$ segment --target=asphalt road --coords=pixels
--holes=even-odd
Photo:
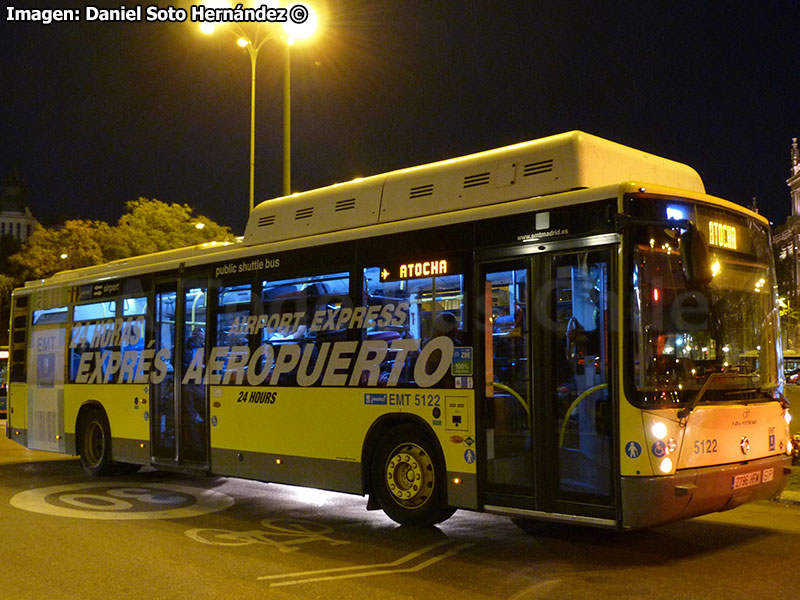
[[[149,470],[117,480],[91,479],[82,472],[77,460],[26,450],[0,437],[0,599],[185,599],[326,598],[385,600],[402,598],[447,599],[609,598],[654,599],[796,597],[800,584],[800,505],[764,502],[647,531],[623,534],[551,525],[532,525],[523,531],[507,518],[461,511],[437,529],[420,530],[398,527],[379,512],[366,512],[364,498],[228,478],[182,477]]]

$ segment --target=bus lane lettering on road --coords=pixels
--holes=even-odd
[[[331,545],[349,544],[350,542],[332,538],[333,528],[326,525],[298,519],[268,518],[261,521],[261,529],[239,531],[223,529],[199,528],[187,530],[185,534],[191,539],[208,545],[227,546],[242,546],[254,544],[264,544],[285,553],[293,552],[299,549],[299,545],[316,542]],[[454,555],[474,544],[469,543],[457,544],[450,540],[443,540],[409,553],[394,561],[383,563],[332,568],[283,574],[261,576],[256,579],[270,582],[270,587],[277,587],[327,581],[360,578],[372,576],[417,572]]]
[[[220,529],[200,528],[188,530],[184,533],[190,538],[203,544],[226,546],[240,546],[254,544],[264,544],[285,553],[292,552],[298,549],[298,545],[314,542],[324,542],[330,545],[350,544],[350,542],[331,538],[328,534],[332,534],[334,530],[328,526],[304,520],[279,518],[268,518],[261,521],[262,529],[240,531]]]

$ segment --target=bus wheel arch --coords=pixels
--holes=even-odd
[[[382,508],[389,518],[402,525],[421,526],[432,526],[450,517],[454,511],[447,503],[446,469],[442,450],[436,437],[428,425],[420,419],[406,415],[388,415],[372,426],[366,438],[362,459],[365,486],[365,490],[370,496],[369,508]]]
[[[130,475],[139,471],[141,464],[112,461],[112,440],[109,421],[104,408],[98,401],[90,400],[83,404],[79,410],[76,420],[75,452],[80,455],[82,467],[90,476]]]
[[[93,476],[100,476],[111,475],[115,473],[114,464],[111,458],[111,446],[112,442],[109,421],[104,409],[97,401],[89,401],[80,408],[76,421],[76,450],[80,456],[82,466],[87,473]]]

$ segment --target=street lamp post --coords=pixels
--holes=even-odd
[[[255,104],[256,68],[258,52],[260,46],[254,46],[252,42],[243,38],[239,38],[238,43],[247,49],[250,57],[251,65],[251,90],[250,123],[250,153],[249,162],[250,166],[249,177],[249,213],[252,213],[254,206],[254,181],[255,159]]]
[[[284,51],[284,72],[283,101],[284,106],[283,117],[283,195],[287,196],[291,194],[291,49],[293,42],[293,38],[287,38]]]
[[[258,54],[264,43],[277,37],[281,37],[284,43],[283,88],[283,195],[289,195],[291,190],[291,47],[296,40],[308,38],[315,32],[317,23],[316,14],[307,6],[308,12],[306,21],[302,24],[287,22],[283,24],[283,35],[278,34],[278,29],[273,25],[264,32],[261,24],[257,25],[254,37],[248,36],[239,23],[205,24],[201,25],[201,31],[208,34],[212,33],[216,26],[220,25],[232,32],[237,38],[238,45],[248,51],[251,64],[250,132],[249,212],[252,213],[254,206],[255,137],[255,123],[256,69]]]

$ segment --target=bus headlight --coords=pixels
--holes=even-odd
[[[643,412],[643,424],[650,461],[650,466],[654,475],[668,475],[674,473],[678,465],[678,460],[684,432],[679,422],[673,419],[673,414],[667,411],[653,412]]]
[[[787,408],[784,413],[784,418],[787,424],[790,424],[792,420],[792,416],[789,410]]]
[[[661,421],[657,421],[652,425],[651,430],[652,435],[657,439],[663,439],[667,436],[668,429],[665,423]]]

